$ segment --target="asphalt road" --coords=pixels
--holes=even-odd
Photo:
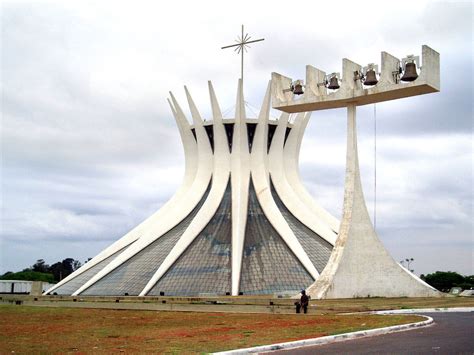
[[[346,341],[330,344],[276,352],[274,353],[303,354],[474,354],[474,312],[468,313],[422,313],[433,318],[436,323],[428,327],[412,330],[378,336]]]

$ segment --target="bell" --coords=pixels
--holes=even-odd
[[[416,71],[416,64],[412,62],[413,63],[406,63],[404,73],[400,80],[410,82],[416,80],[418,77],[418,75]]]
[[[364,83],[364,85],[372,86],[377,84],[378,82],[377,77],[376,79],[376,74],[374,69],[368,69],[366,73],[366,77]]]
[[[337,76],[332,76],[330,79],[329,86],[328,84],[328,89],[333,89],[333,90],[341,88],[340,87],[338,83],[338,79]]]
[[[300,83],[296,83],[293,88],[293,94],[298,95],[300,95],[304,93],[302,85]]]

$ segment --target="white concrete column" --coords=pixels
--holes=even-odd
[[[248,142],[245,107],[242,84],[241,78],[238,85],[235,119],[231,159],[232,208],[232,295],[238,295],[239,289],[243,250],[248,209],[248,197],[250,173],[250,158]]]
[[[293,124],[293,127],[287,139],[283,153],[283,160],[284,170],[288,183],[291,187],[293,189],[295,198],[300,199],[307,209],[316,216],[318,220],[323,220],[336,234],[338,233],[340,221],[319,205],[313,196],[308,192],[301,179],[299,165],[299,158],[301,145],[306,127],[310,117],[311,117],[311,111],[297,116]],[[334,236],[331,244],[334,244],[335,236]]]
[[[356,106],[352,104],[347,107],[348,126],[347,141],[346,171],[343,214],[338,238],[328,263],[319,278],[307,291],[314,298],[394,297],[421,297],[440,296],[439,292],[402,267],[391,257],[378,238],[370,220],[363,194],[359,167],[357,145],[356,118]]]
[[[295,192],[285,173],[284,160],[285,135],[288,124],[288,114],[282,114],[273,138],[269,153],[269,169],[276,192],[288,210],[301,222],[332,245],[334,245],[336,239],[336,235],[325,220],[321,216],[321,207],[317,210],[308,208],[302,201]],[[293,146],[288,150],[293,153],[292,158],[297,161],[298,150]],[[297,114],[297,120],[303,120],[304,113]],[[294,138],[291,142],[287,141],[287,144],[297,145]]]
[[[208,197],[188,227],[144,288],[139,295],[144,297],[153,287],[166,273],[185,251],[206,226],[214,216],[221,202],[228,183],[230,163],[227,142],[225,132],[222,121],[222,116],[211,84],[209,83],[211,102],[214,118],[214,155],[212,152],[207,135],[204,128],[202,119],[187,89],[186,92],[191,112],[194,120],[196,132],[198,139],[198,144],[204,144],[207,146],[206,153],[213,162],[212,171],[213,171],[212,184]]]
[[[155,223],[162,223],[163,219],[170,218],[171,216],[175,217],[173,210],[182,204],[182,199],[187,193],[191,187],[195,179],[198,166],[198,159],[196,142],[191,132],[189,124],[171,92],[170,93],[172,99],[175,103],[176,107],[168,100],[170,107],[178,128],[183,145],[185,158],[185,172],[183,181],[181,185],[174,195],[157,211],[118,240],[98,254],[94,258],[70,275],[46,291],[45,294],[49,294],[61,286],[85,272],[112,255],[139,239],[148,229],[152,228]]]
[[[320,275],[310,260],[307,254],[292,231],[275,202],[271,193],[269,178],[269,173],[266,162],[267,158],[266,149],[267,133],[270,107],[271,91],[271,87],[269,83],[261,110],[254,138],[255,146],[253,146],[251,157],[251,175],[258,201],[265,215],[286,244],[308,272],[315,280]],[[276,144],[281,146],[280,150],[282,149],[285,130],[288,122],[288,114],[283,114],[280,119],[280,123],[274,136],[272,142],[272,146]],[[278,132],[278,129],[283,127],[283,131]],[[277,135],[283,136],[278,139]]]
[[[187,145],[194,145],[195,149],[192,158],[197,160],[197,169],[194,180],[187,190],[186,194],[170,207],[169,212],[161,218],[154,220],[143,232],[140,238],[116,258],[78,289],[73,295],[78,295],[118,267],[159,238],[178,224],[190,213],[199,202],[203,196],[209,184],[212,174],[213,157],[212,152],[208,138],[199,115],[194,107],[192,109],[196,132],[197,144],[192,133],[188,132],[183,137]],[[187,121],[183,112],[180,106],[171,93],[175,111],[179,120],[176,121],[183,125]]]

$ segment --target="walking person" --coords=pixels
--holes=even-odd
[[[305,290],[303,289],[301,292],[302,297],[301,295],[300,302],[302,309],[303,307],[303,311],[306,315],[308,307],[309,303],[309,298],[306,294]]]

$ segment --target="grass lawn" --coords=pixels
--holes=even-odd
[[[181,353],[198,353],[218,351],[303,339],[419,321],[425,318],[412,315],[381,316],[375,315],[356,315],[348,316],[333,314],[294,314],[290,315],[170,312],[92,309],[50,308],[8,305],[0,305],[0,353],[66,353],[120,352]]]

